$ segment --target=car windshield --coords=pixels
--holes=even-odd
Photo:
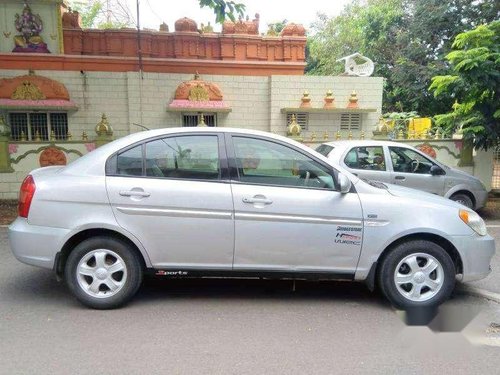
[[[325,144],[321,144],[316,149],[316,151],[328,158],[329,153],[335,148],[333,146]]]

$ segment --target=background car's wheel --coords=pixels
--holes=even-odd
[[[455,282],[455,267],[451,258],[442,247],[432,242],[424,240],[413,240],[401,244],[390,250],[381,263],[378,274],[379,285],[384,295],[396,308],[405,309],[413,307],[423,307],[436,306],[448,299],[454,288]]]
[[[451,196],[450,199],[467,207],[471,209],[475,208],[474,207],[472,199],[467,195],[463,193],[458,193]]]
[[[70,254],[65,265],[65,280],[70,289],[79,301],[90,307],[98,309],[110,309],[118,307],[129,301],[137,291],[142,281],[143,272],[140,260],[136,252],[131,249],[125,242],[109,237],[94,237],[86,240],[77,245]]]

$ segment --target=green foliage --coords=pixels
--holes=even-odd
[[[429,88],[437,99],[444,95],[452,97],[456,100],[449,112],[435,116],[436,125],[453,132],[461,128],[465,139],[472,141],[476,149],[487,149],[497,144],[500,136],[500,37],[500,21],[495,21],[488,24],[479,26],[472,30],[457,35],[452,45],[455,50],[447,54],[446,59],[450,64],[450,74],[442,76],[434,76]]]
[[[236,13],[240,17],[244,17],[245,5],[240,3],[235,3],[234,1],[216,0],[199,0],[200,7],[208,7],[212,9],[216,17],[216,23],[223,23],[226,18],[228,18],[234,22]]]
[[[101,0],[86,1],[76,0],[70,0],[68,3],[72,9],[78,11],[81,17],[83,28],[114,29],[118,29],[124,27],[129,27],[133,25],[133,19],[127,8],[122,6],[108,12],[104,7],[104,2]],[[118,0],[116,4],[121,4]]]
[[[427,89],[433,76],[444,74],[449,66],[444,58],[451,50],[454,37],[463,31],[498,18],[499,10],[497,3],[486,0],[355,0],[346,6],[340,15],[331,19],[324,15],[319,15],[312,28],[313,34],[308,44],[306,73],[324,75],[343,73],[343,65],[336,62],[337,58],[359,52],[375,61],[375,75],[385,77],[383,108],[385,112],[417,111],[424,116],[432,115],[443,112],[452,105],[454,98],[443,96],[437,102]]]

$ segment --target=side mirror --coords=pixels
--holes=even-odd
[[[445,172],[442,168],[437,165],[432,165],[430,169],[430,174],[434,176],[437,175],[444,175],[445,173]]]
[[[338,175],[338,183],[340,187],[340,193],[344,194],[348,193],[351,189],[352,184],[349,178],[348,178],[343,174],[339,172]]]

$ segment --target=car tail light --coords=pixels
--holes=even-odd
[[[18,215],[21,217],[27,218],[28,216],[31,204],[36,188],[36,186],[33,177],[29,174],[24,180],[21,186],[20,191],[18,205]]]

